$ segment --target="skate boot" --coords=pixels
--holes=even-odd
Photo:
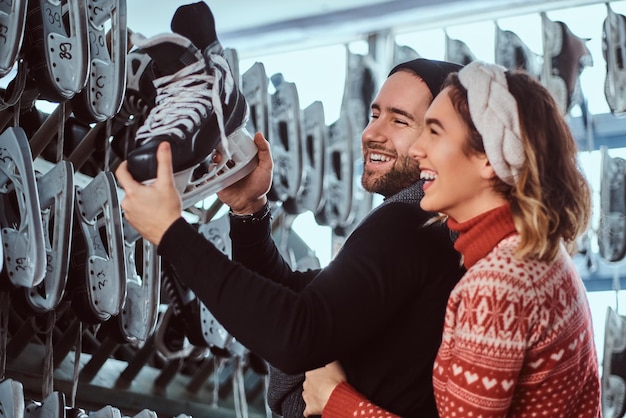
[[[139,127],[143,125],[151,110],[154,106],[157,93],[153,83],[154,79],[158,78],[153,62],[149,55],[140,49],[134,49],[126,55],[126,86],[124,98],[120,110],[112,119],[112,133],[111,150],[122,160],[126,160],[129,154],[135,147],[135,138]]]
[[[249,134],[245,128],[249,112],[244,96],[237,87],[235,78],[216,35],[213,16],[206,3],[200,2],[180,7],[171,22],[174,33],[159,35],[150,39],[133,38],[133,43],[144,51],[152,58],[156,74],[160,77],[153,81],[158,93],[154,105],[145,122],[138,130],[135,147],[128,155],[128,168],[137,181],[148,182],[156,177],[156,151],[160,142],[167,141],[171,144],[174,174],[177,180],[177,185],[183,194],[183,204],[187,207],[218,191],[245,176],[256,166],[256,149]],[[216,164],[211,163],[216,148],[221,155],[220,162]],[[207,160],[206,170],[195,170]]]
[[[613,114],[619,116],[626,113],[626,71],[623,60],[626,55],[626,16],[613,12],[609,4],[610,3],[606,3],[607,9],[607,16],[603,23],[602,45],[603,53],[606,63],[605,96],[610,109]]]

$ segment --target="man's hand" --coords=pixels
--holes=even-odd
[[[339,383],[346,381],[346,376],[339,362],[335,361],[321,368],[306,372],[305,375],[305,380],[303,384],[303,392],[302,396],[306,404],[304,412],[305,417],[316,415],[322,415],[323,410],[327,403],[331,394]]]
[[[254,142],[258,150],[258,158],[259,162],[256,168],[252,172],[242,179],[217,193],[218,198],[225,204],[230,207],[233,212],[237,214],[251,214],[256,212],[264,206],[267,201],[266,193],[270,190],[272,180],[273,164],[269,143],[261,133],[256,133],[254,137]]]
[[[122,162],[115,172],[118,183],[124,190],[125,196],[121,203],[125,218],[144,238],[156,245],[159,244],[164,234],[174,221],[180,217],[182,212],[182,202],[174,182],[170,144],[163,141],[159,146],[157,152],[158,167],[157,172],[157,177],[152,184],[144,185],[135,181],[127,168],[127,161]]]

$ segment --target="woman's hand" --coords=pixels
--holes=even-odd
[[[303,384],[303,398],[306,404],[304,412],[305,417],[316,415],[322,415],[323,410],[327,403],[331,394],[338,384],[347,380],[340,363],[336,361],[328,364],[324,367],[310,371],[305,373],[305,380]]]

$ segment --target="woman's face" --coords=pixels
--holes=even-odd
[[[493,191],[489,180],[494,175],[485,154],[471,153],[466,152],[469,131],[468,127],[453,106],[448,92],[451,88],[445,88],[434,100],[425,115],[425,128],[419,139],[411,148],[410,153],[419,163],[422,177],[425,181],[424,188],[425,195],[421,202],[421,206],[424,210],[443,213],[449,216],[458,222],[463,222],[493,207]]]

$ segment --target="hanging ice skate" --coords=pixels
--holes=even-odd
[[[248,103],[250,110],[250,116],[247,128],[249,132],[261,132],[266,136],[270,136],[270,96],[268,90],[268,78],[263,63],[259,62],[255,62],[242,76],[242,92]]]
[[[46,252],[41,213],[41,209],[32,157],[27,138],[22,128],[7,128],[0,136],[0,192],[2,211],[1,219],[4,263],[3,274],[6,274],[13,285],[30,288],[37,285],[43,281],[46,273]]]
[[[84,187],[76,187],[75,208],[71,258],[68,279],[68,293],[78,318],[87,324],[101,323],[120,313],[126,294],[126,274],[125,269],[122,218],[115,180],[112,173],[108,171],[102,171]]]
[[[124,97],[126,70],[127,38],[126,0],[87,0],[87,11],[88,23],[87,28],[89,39],[89,75],[86,81],[86,86],[72,101],[72,110],[77,118],[86,123],[102,122],[114,116],[119,110]],[[110,26],[110,47],[107,41],[106,26]]]
[[[392,68],[401,63],[422,57],[414,49],[410,47],[405,45],[400,45],[394,42],[393,57],[392,64]]]
[[[194,324],[195,323],[201,333],[202,339],[199,341],[190,337],[190,341],[201,346],[210,347],[216,347],[223,350],[227,349],[229,343],[233,338],[199,299],[196,299],[197,306]],[[198,231],[219,250],[226,255],[229,259],[232,258],[232,245],[229,234],[230,225],[228,215],[224,215],[204,224],[198,225]]]
[[[290,214],[295,215],[309,211],[315,213],[321,208],[323,198],[324,162],[328,139],[328,129],[325,123],[324,109],[321,101],[315,101],[303,110],[302,159],[302,186],[295,198],[289,198],[283,203],[283,207],[286,212]]]
[[[54,165],[45,174],[38,176],[37,185],[39,194],[47,263],[45,276],[43,282],[36,286],[24,290],[27,303],[34,312],[40,314],[48,312],[56,308],[63,297],[67,280],[74,207],[74,173],[72,164],[65,160]]]
[[[446,31],[445,36],[445,60],[451,62],[456,63],[462,65],[466,65],[476,59],[475,55],[471,51],[467,45],[461,40],[451,38]]]
[[[507,30],[502,30],[496,23],[495,28],[496,32],[495,39],[495,63],[499,64],[509,69],[517,69],[524,70],[536,79],[540,78],[542,70],[543,60],[542,56],[534,52],[520,39],[518,35],[511,31]]]
[[[206,307],[188,287],[182,283],[174,271],[168,263],[163,264],[163,282],[164,294],[169,302],[168,312],[159,325],[158,336],[158,346],[162,354],[169,358],[174,358],[189,355],[190,351],[189,344],[196,347],[209,348],[215,347],[221,350],[225,350],[228,342],[233,338],[216,319]],[[230,258],[231,242],[228,234],[229,228],[229,217],[225,216],[198,226],[198,231]]]
[[[0,95],[0,111],[7,108],[15,105],[18,101],[24,89],[26,81],[27,73],[23,59],[18,58],[23,41],[27,11],[27,0],[0,1],[0,78],[7,76],[17,63],[17,73],[7,90]]]
[[[605,324],[604,351],[602,366],[602,380],[601,390],[602,416],[606,418],[622,418],[626,413],[626,318],[608,306]]]
[[[35,81],[40,94],[40,98],[53,102],[63,102],[70,99],[82,90],[86,83],[89,70],[89,43],[87,27],[87,13],[84,1],[28,0],[28,16],[26,22],[26,34],[24,42],[25,56],[30,68],[30,74]]]
[[[361,178],[363,173],[362,132],[368,124],[371,112],[371,104],[378,89],[375,64],[371,56],[355,54],[348,52],[346,85],[342,102],[342,111],[346,111],[351,126],[351,137],[347,138],[349,144],[352,148],[352,172],[351,205],[349,217],[336,225],[333,233],[344,238],[372,208],[372,194],[364,190],[361,183]]]
[[[585,43],[585,40],[574,35],[565,23],[558,21],[553,21],[548,18],[545,12],[542,12],[543,54],[544,59],[541,80],[542,84],[550,91],[563,115],[568,114],[573,105],[580,103],[580,86],[579,77],[586,66],[592,66],[593,62],[591,54]]]
[[[21,382],[9,378],[3,380],[0,383],[0,404],[2,407],[2,416],[5,418],[23,418],[25,405],[23,386]]]
[[[295,198],[300,190],[303,174],[302,160],[303,156],[302,143],[302,119],[297,88],[295,84],[284,80],[283,75],[279,73],[272,76],[271,81],[276,91],[271,95],[270,116],[270,134],[268,139],[270,143],[274,165],[272,186],[268,195],[269,200],[283,202],[289,198]]]
[[[315,220],[320,225],[334,227],[348,222],[351,216],[354,169],[354,150],[350,140],[354,135],[349,118],[345,113],[341,113],[338,120],[328,126],[328,145],[326,149],[324,167],[324,198],[323,205],[315,214]]]
[[[123,223],[124,248],[126,268],[126,296],[123,307],[118,317],[119,321],[119,330],[124,340],[134,344],[145,342],[154,331],[157,323],[161,284],[160,258],[157,253],[156,246],[144,239],[140,235],[124,218]]]
[[[27,12],[27,6],[28,0],[15,0],[11,1],[4,1],[0,2],[0,78],[6,76],[13,68],[17,60],[24,36],[24,30]]]
[[[598,240],[600,256],[611,263],[622,260],[626,254],[626,161],[621,158],[609,156],[607,147],[601,147],[601,154],[602,160],[601,165],[602,169],[600,183],[600,218],[598,230]]]
[[[610,3],[606,3],[607,11],[607,16],[603,23],[602,42],[602,48],[603,56],[606,62],[606,77],[604,87],[605,97],[613,115],[622,116],[626,111],[626,70],[625,66],[626,54],[626,16],[614,12],[610,7]]]

